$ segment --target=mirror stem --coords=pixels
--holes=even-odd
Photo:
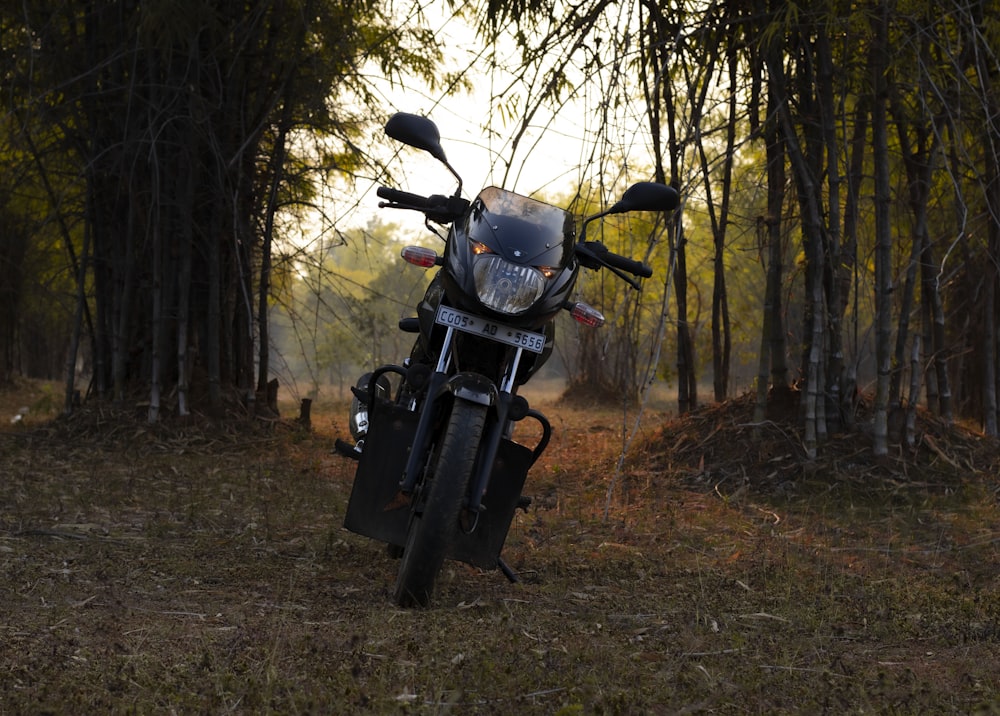
[[[442,159],[441,161],[444,165],[452,174],[456,178],[458,185],[455,191],[454,196],[460,198],[462,189],[463,183],[461,176],[457,172],[447,160]]]

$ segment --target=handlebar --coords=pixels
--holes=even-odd
[[[404,205],[408,208],[412,208],[422,210],[431,208],[430,198],[385,186],[379,186],[376,192],[379,197],[385,199],[394,204]]]
[[[605,263],[610,266],[617,268],[642,278],[648,278],[652,276],[652,268],[642,262],[608,251],[604,259]]]
[[[428,219],[443,224],[449,223],[461,217],[469,205],[469,201],[457,196],[433,195],[426,197],[386,186],[379,186],[376,191],[377,196],[386,199],[388,203],[380,203],[380,207],[396,208],[417,210],[425,214]]]
[[[457,196],[432,195],[427,197],[381,185],[376,192],[380,198],[385,199],[389,203],[380,203],[381,207],[408,209],[420,211],[430,220],[444,224],[449,223],[461,217],[469,206],[469,201]],[[638,284],[628,279],[620,273],[625,272],[641,278],[648,278],[652,276],[652,268],[644,263],[610,251],[601,241],[585,241],[577,244],[575,250],[583,266],[592,269],[608,268],[638,288]]]
[[[652,268],[641,262],[612,252],[602,243],[598,241],[588,241],[576,245],[576,253],[582,256],[581,264],[588,268],[596,269],[602,266],[620,270],[642,278],[652,277]]]

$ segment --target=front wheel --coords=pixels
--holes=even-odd
[[[435,582],[444,562],[451,537],[455,534],[468,483],[473,470],[487,412],[487,407],[456,399],[431,474],[427,476],[423,488],[426,493],[422,512],[413,515],[395,587],[394,600],[401,607],[427,607],[430,601]]]

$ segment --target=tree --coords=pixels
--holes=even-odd
[[[150,420],[158,419],[167,387],[176,385],[181,415],[192,399],[220,412],[234,393],[250,404],[269,371],[267,309],[279,215],[311,201],[311,184],[333,167],[347,177],[364,163],[377,163],[356,144],[376,101],[364,78],[365,63],[376,64],[386,76],[430,76],[438,50],[432,35],[416,23],[401,26],[379,3],[317,0],[208,4],[193,0],[71,3],[55,0],[3,9],[6,75],[11,78],[11,135],[27,148],[40,178],[62,172],[44,199],[46,212],[66,227],[66,248],[78,263],[77,280],[82,325],[90,334],[96,395],[117,400],[147,392]],[[316,163],[303,161],[310,138]]]
[[[543,113],[573,110],[586,117],[575,204],[598,204],[637,178],[668,181],[680,188],[685,202],[661,231],[646,233],[630,250],[663,268],[663,296],[609,296],[623,318],[620,385],[644,385],[641,353],[663,318],[673,323],[669,337],[648,353],[676,354],[679,409],[697,405],[699,373],[711,365],[716,400],[729,394],[739,327],[754,326],[760,418],[772,401],[798,400],[807,455],[817,455],[829,433],[854,429],[859,395],[875,390],[877,452],[896,439],[893,417],[921,400],[944,419],[974,415],[990,435],[998,432],[1000,232],[997,21],[983,2],[829,3],[678,3],[539,0],[487,1],[474,7],[486,48],[475,65],[494,83],[493,112],[510,136],[504,179],[531,142]],[[249,403],[271,373],[270,309],[293,263],[283,255],[282,232],[311,201],[318,180],[384,170],[359,144],[367,115],[345,109],[374,104],[363,69],[397,80],[410,72],[449,88],[462,77],[435,73],[436,41],[418,22],[397,23],[378,3],[301,0],[285,3],[120,2],[1,4],[6,113],[0,152],[11,161],[11,177],[0,191],[3,213],[30,242],[5,246],[0,269],[26,279],[6,290],[25,307],[37,271],[70,283],[47,282],[62,299],[62,343],[75,333],[94,368],[94,393],[115,399],[148,394],[152,420],[172,390],[222,410],[233,393]],[[18,345],[4,353],[8,373],[27,342],[26,322],[0,326]],[[746,292],[760,302],[754,316],[737,315],[730,307],[747,303]],[[738,283],[758,270],[765,264],[761,292]],[[377,309],[354,295],[350,310]],[[701,330],[701,315],[711,316],[712,331]]]
[[[428,274],[404,262],[400,256],[400,226],[375,220],[363,229],[348,230],[331,242],[320,241],[285,259],[293,264],[284,273],[291,278],[274,287],[269,312],[272,327],[268,358],[284,381],[296,389],[297,376],[307,377],[309,382],[301,392],[315,399],[326,384],[336,386],[340,395],[362,373],[383,362],[399,363],[410,354],[414,337],[397,329],[400,318],[412,316],[430,278]]]
[[[997,431],[997,252],[1000,222],[995,83],[1000,67],[994,48],[1000,25],[982,3],[950,3],[945,9],[924,2],[814,5],[771,3],[764,9],[741,2],[661,5],[643,1],[614,6],[614,17],[634,22],[614,35],[635,37],[638,83],[620,82],[594,119],[602,129],[622,120],[607,107],[629,107],[641,96],[649,123],[649,162],[685,190],[685,218],[703,201],[716,236],[713,373],[727,371],[722,298],[732,266],[719,258],[735,223],[729,220],[732,157],[739,153],[740,136],[763,143],[766,153],[766,211],[753,218],[767,257],[767,291],[761,318],[758,417],[763,419],[769,399],[799,397],[807,455],[816,455],[830,431],[853,430],[858,393],[875,383],[875,452],[885,452],[903,405],[903,377],[910,371],[909,411],[926,385],[927,407],[951,419],[951,383],[958,379],[964,414],[980,414],[987,434]],[[581,46],[598,47],[598,20],[612,5],[596,0],[571,6],[569,18],[558,35],[543,17],[567,17],[561,2],[485,3],[492,28],[513,22],[525,47],[545,47],[561,64]],[[687,361],[687,287],[697,285],[687,266],[686,227],[680,223],[671,243],[677,318],[675,339],[681,368]],[[782,248],[794,234],[801,236],[798,264],[786,272]],[[801,392],[792,392],[784,338],[800,358],[792,363]],[[679,376],[678,405],[690,406],[691,383]],[[538,43],[531,31],[539,25],[561,42]],[[723,118],[702,110],[714,101],[729,109]],[[531,108],[550,99],[540,93],[523,103]],[[617,44],[617,57],[627,58],[634,45]],[[707,160],[713,147],[724,147],[718,162]],[[785,202],[786,188],[794,188],[795,204]],[[574,76],[576,92],[591,79]],[[725,381],[715,376],[718,399]],[[922,322],[919,345],[913,324]]]
[[[877,382],[874,407],[874,441],[873,450],[876,455],[885,455],[888,451],[888,423],[890,366],[891,302],[892,284],[891,275],[892,229],[890,219],[890,175],[888,155],[887,117],[888,89],[885,77],[889,67],[888,52],[888,7],[885,3],[873,18],[873,32],[871,73],[874,99],[872,112],[873,158],[875,169],[874,191],[876,246],[875,250],[876,332],[876,348]]]
[[[28,236],[17,216],[9,205],[9,199],[0,199],[0,223],[3,227],[3,238],[0,242],[0,305],[6,306],[0,317],[0,383],[0,387],[6,386],[12,381],[16,367],[20,364],[18,352],[20,341],[18,333],[19,323],[17,319],[22,307],[21,303],[22,291],[21,284],[25,266],[25,255],[28,245]]]
[[[655,337],[661,335],[660,325],[663,319],[660,309],[667,287],[658,287],[656,280],[646,280],[639,291],[605,271],[593,272],[583,271],[578,279],[577,289],[585,302],[599,308],[605,316],[607,322],[599,329],[568,325],[559,341],[560,349],[568,353],[569,389],[575,393],[617,399],[634,405],[644,384],[650,380],[657,370]],[[630,215],[618,221],[603,220],[598,238],[613,252],[631,256],[658,244],[667,231],[661,217]],[[668,269],[661,255],[652,264],[654,275],[663,275]],[[578,213],[592,213],[589,208],[577,206]]]

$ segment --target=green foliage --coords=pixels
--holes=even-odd
[[[273,326],[272,347],[282,379],[294,389],[315,397],[332,386],[336,395],[354,382],[358,374],[377,364],[387,362],[398,363],[409,354],[413,337],[398,331],[397,324],[400,318],[411,316],[430,278],[427,273],[406,263],[400,258],[401,234],[399,226],[375,221],[365,228],[346,232],[342,240],[333,245],[320,244],[296,253],[291,260],[295,276],[271,313]]]
[[[201,380],[215,408],[227,390],[247,391],[253,382],[255,339],[266,334],[266,316],[258,313],[255,293],[287,292],[292,264],[270,255],[276,233],[296,230],[331,168],[346,178],[359,171],[380,172],[379,163],[358,142],[383,115],[368,75],[373,69],[389,79],[419,77],[434,85],[440,53],[437,39],[421,24],[381,3],[310,0],[213,5],[193,0],[79,4],[58,0],[0,8],[7,85],[3,146],[21,186],[17,207],[4,197],[5,212],[18,211],[27,226],[45,227],[32,235],[32,253],[53,239],[62,246],[47,253],[54,273],[65,282],[65,304],[71,314],[79,265],[86,267],[81,321],[90,338],[83,344],[96,372],[94,384],[98,394],[119,399],[136,389],[174,383],[186,390],[185,374]],[[12,259],[3,265],[33,269]]]
[[[587,143],[577,182],[595,187],[654,175],[683,189],[682,246],[662,237],[630,244],[627,234],[648,235],[646,226],[604,228],[619,252],[647,256],[658,272],[640,296],[618,295],[615,283],[580,284],[612,316],[614,346],[632,346],[600,382],[628,387],[653,370],[669,371],[674,329],[660,346],[654,335],[662,324],[690,327],[699,371],[709,365],[714,256],[708,249],[721,232],[736,365],[752,365],[761,316],[759,276],[772,256],[783,257],[781,331],[802,376],[813,375],[812,396],[835,394],[847,372],[873,369],[870,327],[876,317],[874,263],[874,206],[891,202],[889,254],[895,378],[907,361],[900,354],[920,331],[927,344],[919,363],[941,368],[927,389],[963,397],[965,413],[982,416],[989,431],[996,418],[996,341],[972,327],[996,325],[998,197],[992,189],[999,166],[995,144],[999,67],[994,49],[1000,23],[979,4],[907,2],[875,8],[849,3],[773,3],[761,9],[742,4],[525,2],[450,4],[452,14],[477,22],[483,47],[472,67],[487,74],[493,126],[503,125],[507,166],[532,149],[544,112],[575,113]],[[0,5],[5,108],[0,149],[10,171],[0,203],[12,237],[31,236],[29,247],[11,241],[1,270],[49,291],[43,302],[47,333],[70,343],[78,294],[87,298],[79,315],[98,393],[119,398],[156,380],[167,386],[195,373],[215,390],[252,386],[257,339],[266,334],[266,293],[286,303],[297,275],[296,261],[271,253],[315,207],[320,181],[352,191],[351,178],[381,176],[382,160],[366,150],[371,124],[385,116],[371,76],[402,87],[413,77],[440,93],[471,83],[469,69],[438,67],[447,53],[421,5],[319,0],[211,5],[190,0],[84,4],[47,0]],[[875,198],[871,118],[884,106],[889,128],[882,145],[892,181]],[[782,146],[786,172],[771,186],[762,145]],[[682,248],[688,268],[672,288],[689,303],[677,316],[667,279]],[[725,226],[713,226],[701,210],[718,208],[727,188],[730,212]],[[373,318],[388,315],[348,291],[353,311]],[[197,354],[201,372],[175,358],[186,343]],[[822,370],[805,359],[813,342],[823,356]],[[882,45],[893,48],[883,72],[874,65]],[[769,206],[780,188],[785,202],[772,217]]]
[[[569,335],[564,331],[559,340],[565,356],[574,390],[633,398],[655,369],[650,363],[657,347],[656,341],[662,335],[663,295],[667,273],[667,253],[663,238],[662,218],[639,213],[608,217],[591,224],[585,239],[602,241],[611,251],[649,263],[654,270],[653,278],[643,280],[639,293],[606,270],[597,272],[582,269],[577,285],[579,297],[605,314],[606,322],[600,329],[570,325]],[[574,206],[574,212],[580,217],[600,210],[597,205],[580,198]],[[585,196],[598,192],[585,190],[580,193]],[[557,205],[568,200],[554,200]],[[607,196],[612,203],[617,197]]]
[[[76,266],[70,261],[73,238],[81,233],[71,214],[61,224],[48,213],[52,201],[65,196],[71,210],[74,190],[57,157],[51,160],[51,171],[40,172],[30,149],[35,146],[14,112],[5,115],[0,136],[0,154],[5,160],[6,169],[0,181],[0,304],[5,307],[0,318],[0,384],[17,375],[49,379],[62,376],[65,370],[65,347],[72,329],[75,290]]]
[[[544,70],[550,84],[520,75],[495,101],[509,121],[547,107],[559,107],[563,96],[599,88],[600,99],[587,105],[588,131],[603,157],[596,175],[603,176],[618,135],[633,137],[644,122],[655,136],[648,146],[658,172],[684,188],[683,245],[675,247],[690,273],[678,275],[677,292],[689,301],[675,321],[693,330],[696,360],[705,362],[709,289],[717,276],[700,239],[726,232],[725,269],[734,327],[733,343],[746,366],[760,340],[760,281],[753,278],[757,268],[782,256],[781,314],[773,319],[813,397],[854,394],[854,373],[874,377],[872,356],[884,351],[869,330],[878,318],[895,332],[894,381],[906,361],[902,354],[922,322],[924,365],[936,364],[936,376],[927,376],[928,402],[950,420],[946,381],[962,378],[989,433],[997,432],[998,356],[993,337],[970,334],[964,316],[975,312],[975,322],[993,327],[1000,287],[995,269],[977,278],[961,266],[996,266],[998,195],[992,189],[1000,162],[994,143],[980,140],[994,134],[1000,64],[993,49],[1000,23],[979,4],[930,5],[921,1],[871,7],[848,3],[776,3],[752,9],[744,3],[675,3],[668,11],[652,3],[615,4],[594,0],[569,6],[560,2],[482,3],[477,8],[482,27],[509,26],[527,66]],[[772,175],[738,166],[752,182],[729,177],[722,139],[735,123],[740,158],[749,158],[761,140],[780,143],[786,168],[772,187]],[[949,346],[978,344],[987,378],[974,378]],[[716,210],[725,190],[731,203],[726,226],[710,226],[697,215],[703,205]],[[891,179],[886,191],[871,182],[876,148],[886,155]],[[892,235],[886,278],[876,287],[874,246],[887,246],[886,232]],[[887,136],[874,148],[871,121],[880,105],[889,110]],[[890,220],[876,232],[873,207],[891,202]],[[884,68],[877,66],[883,46],[893,48]],[[875,292],[892,299],[876,309]],[[769,204],[782,191],[784,207]],[[763,242],[781,242],[773,254]],[[835,414],[850,407],[830,405]]]

